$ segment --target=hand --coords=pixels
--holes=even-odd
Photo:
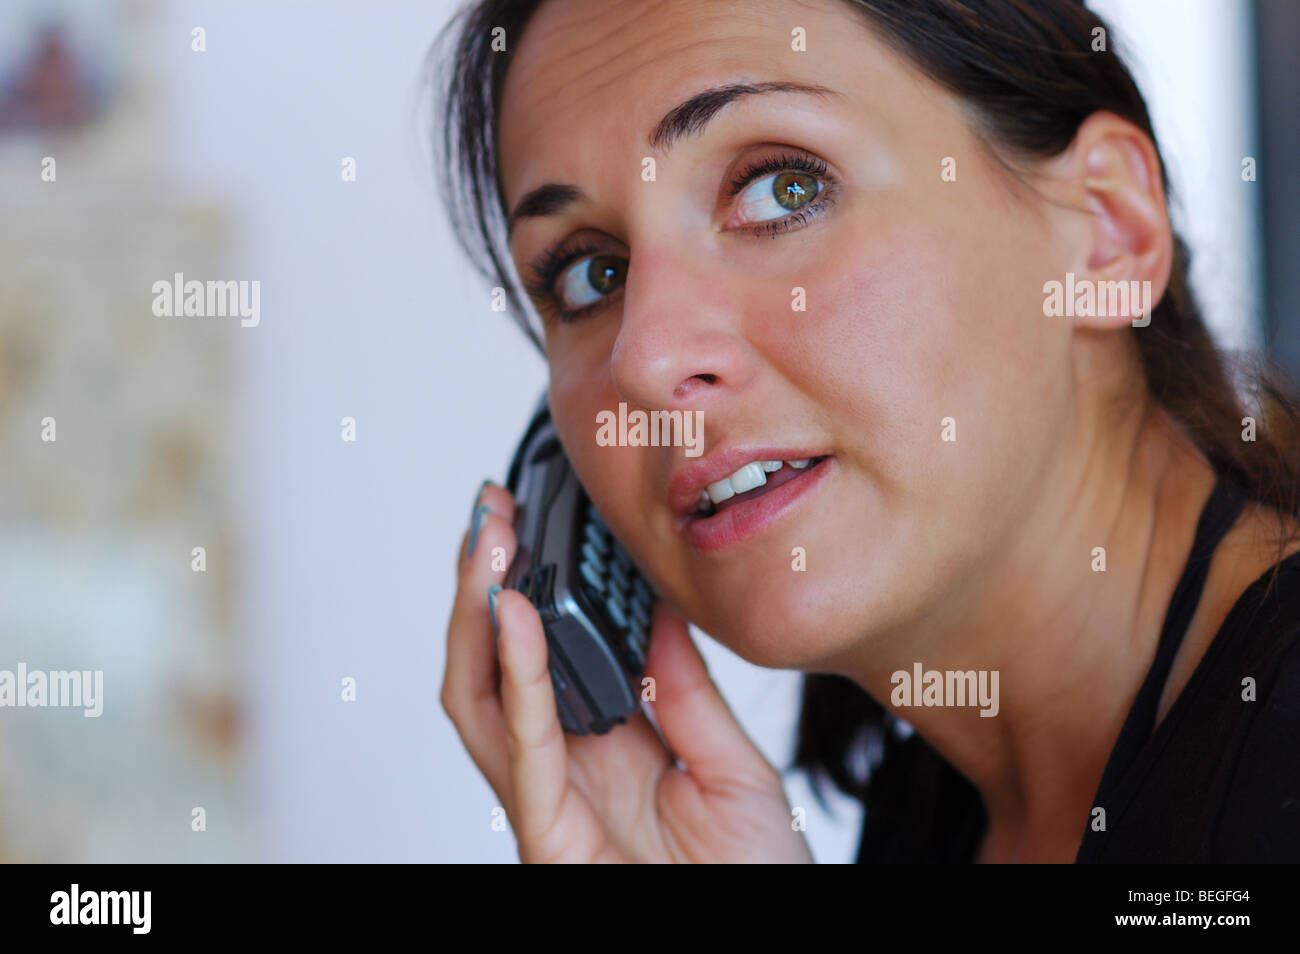
[[[654,608],[646,672],[656,683],[655,715],[667,741],[686,767],[680,770],[647,719],[639,712],[604,736],[571,736],[562,732],[547,666],[547,647],[540,618],[531,603],[519,592],[504,588],[496,599],[497,639],[489,611],[488,586],[502,583],[505,572],[491,570],[493,548],[503,547],[507,566],[515,555],[514,502],[507,489],[488,484],[480,498],[491,509],[482,519],[472,555],[467,553],[470,533],[462,540],[458,570],[458,589],[448,628],[447,662],[440,699],[474,761],[495,791],[512,824],[522,862],[812,862],[803,834],[795,830],[779,774],[745,735],[713,683],[682,619],[658,603]]]

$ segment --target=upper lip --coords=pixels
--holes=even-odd
[[[799,460],[825,456],[826,452],[786,446],[732,446],[718,449],[702,459],[685,463],[679,467],[669,482],[668,499],[672,510],[680,517],[689,516],[697,509],[701,492],[711,484],[729,476],[750,462],[765,460]]]

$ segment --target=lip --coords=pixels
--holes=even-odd
[[[700,493],[710,485],[732,474],[748,463],[760,460],[794,460],[809,459],[825,455],[828,451],[811,451],[806,448],[744,446],[734,446],[718,449],[704,459],[681,466],[670,480],[668,488],[668,501],[681,526],[692,516],[698,505]]]
[[[796,477],[759,496],[727,507],[708,517],[685,515],[678,520],[677,529],[689,545],[699,551],[710,552],[725,549],[749,539],[784,516],[830,476],[837,464],[834,455],[812,454],[823,458],[819,463],[806,469]],[[784,457],[778,459],[802,459],[798,457]]]

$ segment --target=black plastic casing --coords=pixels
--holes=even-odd
[[[523,592],[536,607],[544,628],[549,649],[549,665],[561,726],[570,734],[603,734],[624,721],[639,707],[640,685],[648,649],[649,615],[653,594],[621,546],[613,538],[582,487],[559,442],[544,395],[512,459],[506,486],[515,497],[516,556],[506,575],[505,586]]]

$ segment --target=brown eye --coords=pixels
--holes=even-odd
[[[771,221],[804,209],[819,195],[823,187],[818,177],[807,172],[787,170],[757,179],[742,190],[737,203],[738,212],[745,223],[752,224]]]
[[[608,294],[617,288],[624,280],[626,269],[626,262],[618,257],[610,255],[602,255],[592,259],[588,269],[590,285],[598,291]]]
[[[560,277],[559,300],[561,308],[568,311],[584,308],[615,291],[625,280],[628,260],[618,255],[602,254],[578,260]]]
[[[807,204],[818,193],[818,184],[814,177],[802,172],[786,172],[774,177],[772,191],[777,203],[788,210],[795,211]]]

